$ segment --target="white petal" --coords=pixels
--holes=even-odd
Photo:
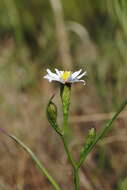
[[[61,76],[60,75],[64,73],[65,72],[60,70],[56,69],[55,70],[57,74],[57,75]]]
[[[61,76],[64,72],[65,71],[59,71],[60,73]]]
[[[48,82],[56,81],[61,82],[60,79],[57,79],[52,77],[48,75],[47,75],[42,78],[44,78],[48,80],[50,81]]]
[[[83,80],[80,80],[76,82],[83,82],[83,86],[84,85],[87,83]]]
[[[60,80],[58,79],[52,79],[52,81],[56,81],[60,82]]]
[[[57,74],[53,73],[48,69],[47,70],[47,71],[49,75],[50,76],[54,78],[55,79],[59,80],[59,76]]]
[[[80,69],[80,70],[75,72],[71,74],[71,78],[73,79],[79,75],[81,73],[82,69]]]
[[[50,69],[47,69],[47,73],[50,75],[52,72],[51,73]]]
[[[49,75],[45,75],[47,76],[42,77],[49,80],[50,83],[52,81],[52,77],[49,76]]]
[[[79,79],[82,78],[85,74],[86,76],[86,72],[83,73],[75,78]]]
[[[77,79],[76,81],[76,79],[68,82],[72,83],[83,82],[85,86],[85,81],[83,80],[79,80]]]
[[[60,79],[59,82],[63,84],[67,83],[63,80],[61,79]]]
[[[60,71],[57,69],[55,69],[56,72],[59,77],[60,75]]]
[[[43,78],[47,79],[51,77],[49,75],[45,75]]]

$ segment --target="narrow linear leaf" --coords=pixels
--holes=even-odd
[[[103,139],[108,133],[111,129],[112,128],[112,124],[116,119],[119,114],[120,114],[127,104],[127,100],[125,100],[121,105],[118,110],[114,115],[111,120],[110,119],[107,123],[96,137],[94,141],[91,145],[87,150],[84,155],[84,156],[79,162],[77,165],[78,168],[80,168],[80,167],[86,158],[89,153],[90,151],[91,153],[91,151],[100,139]]]
[[[24,149],[30,156],[40,170],[42,174],[43,173],[45,175],[50,182],[54,188],[56,190],[60,190],[60,188],[56,182],[53,178],[49,173],[47,170],[38,159],[35,154],[31,151],[31,149],[26,146],[23,142],[13,135],[9,135],[12,139]]]
[[[59,186],[54,179],[49,173],[47,170],[38,159],[36,156],[29,147],[24,144],[23,142],[13,135],[8,134],[6,131],[0,128],[0,131],[9,137],[13,140],[21,147],[26,151],[35,163],[40,170],[41,173],[45,175],[51,184],[54,188],[56,190],[61,190]]]

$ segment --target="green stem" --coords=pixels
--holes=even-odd
[[[67,135],[68,131],[68,113],[64,114],[63,115],[63,130],[65,135]]]
[[[53,186],[55,190],[61,190],[59,186],[53,178],[48,172],[47,169],[44,168],[44,167],[33,152],[20,140],[14,136],[12,135],[7,135],[10,137],[18,144],[28,153],[37,166],[40,170],[42,174],[44,174],[52,185]]]
[[[80,190],[80,186],[79,179],[78,169],[76,168],[75,167],[73,173],[74,171],[74,180],[75,190]]]
[[[63,134],[61,137],[61,138],[63,142],[64,146],[68,159],[68,160],[72,166],[74,169],[75,167],[75,163],[70,152],[68,148],[68,145],[64,136]]]
[[[73,158],[71,152],[69,150],[67,141],[70,136],[70,128],[68,128],[68,121],[69,111],[70,103],[71,89],[71,85],[69,84],[62,85],[64,84],[62,84],[60,88],[60,93],[62,102],[63,118],[63,135],[61,135],[61,138],[63,142],[64,146],[68,159],[68,160],[72,166],[73,168],[73,174],[74,180],[75,190],[79,190],[80,189],[79,182],[78,169],[76,163]]]
[[[68,145],[64,136],[61,136],[61,138],[63,142],[64,146],[68,159],[68,161],[69,161],[73,168],[73,172],[74,180],[75,190],[80,190],[79,180],[78,169],[76,164],[75,161],[74,161],[72,156],[68,148]]]

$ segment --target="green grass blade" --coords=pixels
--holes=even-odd
[[[7,135],[12,139],[26,151],[30,156],[40,170],[42,174],[44,174],[47,178],[54,188],[56,190],[61,190],[59,186],[53,178],[49,173],[38,159],[35,154],[31,151],[31,149],[26,146],[23,142],[13,135],[8,134],[4,132],[6,135]]]

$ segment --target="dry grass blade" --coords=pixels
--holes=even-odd
[[[112,112],[108,113],[101,113],[93,114],[85,115],[77,116],[73,116],[70,118],[70,122],[73,123],[87,122],[96,121],[100,121],[104,120],[111,119],[115,113],[116,112]],[[117,118],[127,118],[127,111],[123,111],[123,112],[119,114]]]

